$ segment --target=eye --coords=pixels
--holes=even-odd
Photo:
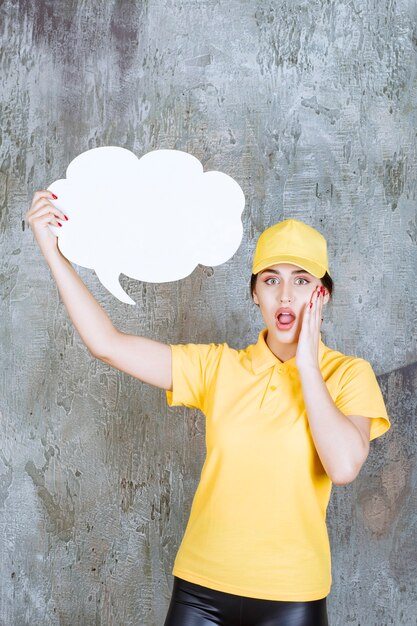
[[[300,281],[304,281],[304,282],[300,284],[308,284],[310,283],[310,281],[302,277],[298,277],[297,276],[296,281],[302,280]],[[278,280],[278,279],[274,277],[271,277],[263,281],[267,284],[273,284],[269,282],[271,281],[275,281]],[[297,283],[299,284],[301,283]]]

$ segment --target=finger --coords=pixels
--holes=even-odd
[[[320,297],[319,314],[320,319],[319,326],[321,326],[323,319],[321,316],[323,312],[323,311],[325,291],[324,288]]]
[[[52,192],[48,190],[42,189],[40,190],[36,190],[33,195],[31,205],[33,206],[39,199],[43,197],[43,198],[56,199],[54,196],[53,192]]]
[[[61,211],[59,211],[53,206],[46,205],[38,209],[36,213],[32,215],[28,222],[30,226],[35,219],[38,224],[38,222],[42,224],[46,221],[51,221],[51,223],[57,223],[54,218],[58,218],[64,221],[66,220],[59,215],[61,214],[63,215]]]
[[[321,311],[323,298],[321,290],[320,285],[318,285],[314,297],[315,302],[314,303],[312,311],[313,316],[312,325],[312,331],[318,332],[320,328]]]
[[[30,208],[29,209],[26,214],[26,217],[29,218],[40,204],[43,199],[49,200],[50,202],[55,199],[52,191],[46,190],[38,190],[34,192]]]
[[[319,328],[319,322],[321,315],[321,309],[322,297],[321,293],[320,286],[318,286],[316,299],[315,314],[314,316],[315,328]]]
[[[308,330],[309,334],[315,333],[314,332],[317,324],[316,317],[317,302],[318,296],[317,286],[312,293],[309,305],[307,307],[308,313],[306,323],[307,321]]]
[[[41,196],[33,200],[30,209],[28,210],[26,214],[27,218],[31,217],[39,208],[48,204],[52,207],[54,207],[51,196],[47,197],[45,196]]]
[[[40,224],[51,224],[56,226],[61,227],[62,225],[54,216],[49,214],[42,215],[39,219]]]
[[[316,310],[318,302],[320,297],[320,293],[318,288],[317,286],[312,295],[312,306],[311,308],[312,312]]]
[[[314,305],[314,298],[316,298],[317,288],[317,286],[313,291],[310,297],[310,300],[307,306],[308,309],[311,310],[313,305]]]
[[[321,318],[322,309],[323,305],[324,297],[324,289],[321,285],[319,288],[319,292],[320,294],[318,300],[319,300],[318,307],[318,318]]]
[[[41,215],[45,214],[46,211],[58,216],[61,219],[65,221],[65,214],[61,210],[54,206],[54,204],[47,199],[43,198],[40,198],[35,205],[33,209],[27,215],[27,220],[30,225],[32,219],[34,219]]]
[[[33,204],[42,197],[53,198],[53,193],[50,191],[46,189],[41,189],[39,190],[35,190],[33,194],[32,200],[32,204]]]

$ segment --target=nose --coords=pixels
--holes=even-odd
[[[280,291],[279,296],[280,301],[284,302],[285,301],[291,301],[293,296],[292,289],[290,285],[287,285],[283,284]]]

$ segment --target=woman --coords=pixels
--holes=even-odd
[[[257,343],[239,351],[224,344],[164,344],[147,338],[128,335],[117,330],[58,248],[48,224],[57,225],[64,214],[54,207],[52,194],[46,190],[36,191],[26,217],[55,278],[67,311],[91,355],[150,384],[165,389],[169,406],[180,405],[201,409],[206,416],[207,454],[191,509],[189,520],[173,566],[174,584],[165,626],[327,626],[326,599],[331,586],[330,550],[325,519],[332,484],[341,485],[354,481],[367,457],[370,441],[388,431],[390,424],[381,392],[371,366],[368,361],[332,350],[322,342],[320,332],[323,308],[332,294],[332,280],[328,273],[327,242],[318,231],[298,220],[287,219],[265,230],[258,239],[252,268],[251,295],[259,307],[266,326],[259,334]]]

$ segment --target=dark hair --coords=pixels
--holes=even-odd
[[[330,298],[332,297],[333,287],[333,281],[327,271],[324,276],[320,278],[321,282],[323,285],[327,290]],[[253,291],[255,287],[258,274],[253,274],[251,275],[250,284],[250,295],[253,300]]]

